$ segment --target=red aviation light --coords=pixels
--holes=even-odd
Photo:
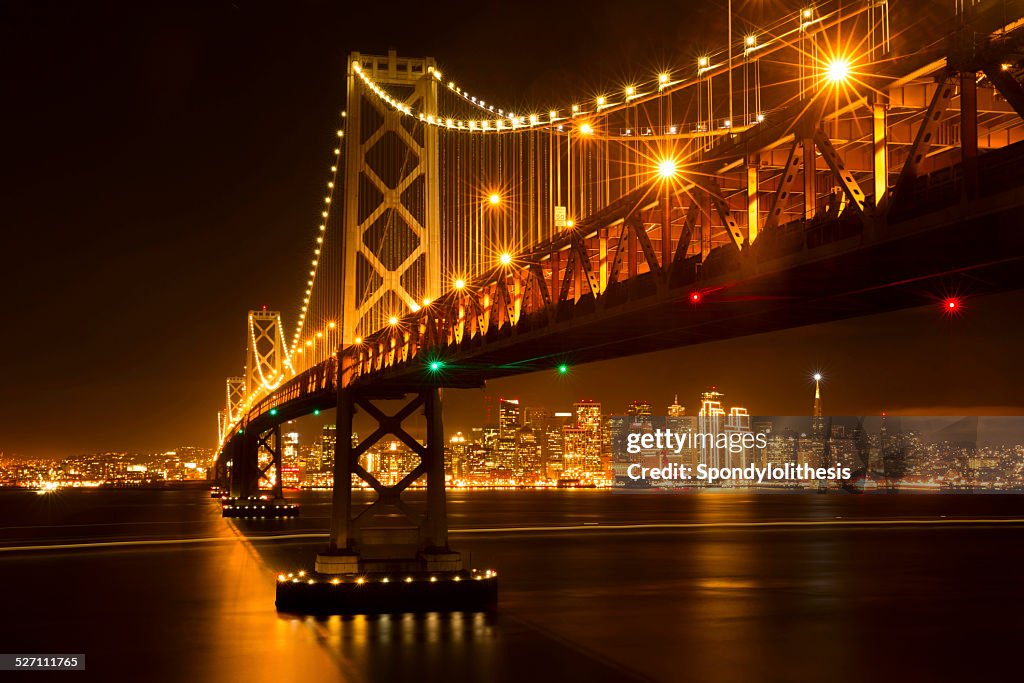
[[[958,297],[952,296],[944,299],[942,305],[943,311],[945,315],[950,316],[959,315],[962,310],[962,300]]]

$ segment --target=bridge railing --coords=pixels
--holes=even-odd
[[[337,361],[335,357],[331,357],[285,382],[272,392],[252,406],[243,419],[242,425],[246,426],[253,421],[277,409],[305,398],[332,392],[336,390],[337,372]]]

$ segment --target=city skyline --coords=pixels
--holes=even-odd
[[[499,405],[498,423],[484,424],[448,435],[445,445],[445,472],[449,487],[638,487],[627,475],[629,467],[726,467],[843,466],[855,474],[854,481],[923,490],[971,488],[1014,490],[1024,487],[1024,439],[1021,418],[855,416],[830,416],[820,425],[817,416],[753,416],[712,387],[702,394],[699,412],[687,415],[678,401],[659,411],[647,401],[634,400],[623,413],[603,412],[601,403],[583,399],[570,406],[527,406],[506,398]],[[0,487],[34,488],[47,494],[69,487],[133,488],[206,482],[214,450],[181,446],[175,451],[154,454],[106,453],[68,457],[57,460],[19,460],[0,457]],[[267,491],[279,475],[286,489],[331,488],[336,425],[322,424],[312,430],[290,421],[282,426],[282,469],[268,471]],[[419,458],[398,439],[386,439],[360,456],[361,466],[385,485],[394,485],[414,467]],[[666,427],[677,434],[766,434],[766,444],[725,450],[708,442],[666,450],[654,442],[654,436]],[[670,482],[654,486],[673,488],[695,484]],[[786,481],[765,483],[770,487],[796,485]],[[361,443],[358,433],[352,434],[353,446]],[[803,481],[800,485],[813,488],[816,483]]]
[[[690,414],[699,406],[698,394],[713,385],[738,398],[754,413],[762,415],[813,415],[815,374],[823,372],[824,415],[993,416],[1024,415],[1024,404],[981,402],[973,406],[954,401],[926,403],[907,399],[929,392],[915,387],[913,380],[934,374],[931,368],[906,367],[901,374],[861,373],[858,367],[871,365],[870,349],[865,358],[852,358],[849,353],[803,351],[804,347],[835,335],[853,344],[864,344],[858,335],[874,334],[861,326],[863,317],[848,321],[750,337],[771,343],[752,345],[738,339],[568,367],[566,374],[553,371],[494,380],[484,389],[446,389],[443,393],[446,432],[468,431],[474,424],[483,424],[488,400],[495,408],[502,397],[518,399],[525,405],[553,402],[569,404],[582,398],[592,398],[622,414],[637,395],[655,405],[670,405],[678,395]],[[0,453],[10,457],[53,458],[92,453],[166,453],[182,442],[199,447],[215,446],[214,427],[189,430],[199,436],[192,439],[176,436],[162,443],[147,437],[128,444],[119,438],[76,446],[32,447],[22,450],[5,445],[4,436],[9,432],[0,432]],[[932,305],[924,308],[872,316],[887,319],[893,335],[905,334],[915,325],[926,324],[930,335],[938,329],[954,338],[962,330],[952,329]],[[674,357],[693,358],[702,355],[725,359],[741,347],[748,364],[739,367],[724,360],[716,370],[701,369],[700,374],[714,381],[703,382],[689,374],[688,365],[673,361]],[[990,299],[1021,298],[1024,306],[1024,294],[1011,293],[971,302],[976,312],[985,313]],[[874,405],[850,395],[869,390],[872,382],[878,383],[871,397],[880,399]],[[609,367],[626,381],[608,387]],[[990,399],[1000,396],[980,386],[975,393]],[[951,363],[969,371],[976,369],[950,356]],[[778,357],[776,348],[791,349],[786,358]],[[317,419],[309,415],[298,420],[301,424]],[[942,397],[942,391],[931,391],[933,398]],[[831,354],[831,363],[818,360]],[[623,373],[624,366],[633,369],[634,373]],[[954,393],[964,395],[964,386]]]

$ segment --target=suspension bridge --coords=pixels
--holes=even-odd
[[[294,515],[281,490],[281,423],[322,410],[337,409],[331,540],[310,574],[280,576],[278,604],[322,607],[340,594],[347,609],[407,608],[421,597],[435,607],[494,598],[495,574],[469,571],[447,542],[440,389],[481,387],[490,378],[539,371],[560,372],[570,365],[926,304],[955,316],[963,297],[1019,287],[1024,236],[1016,223],[1024,206],[1024,2],[957,3],[943,34],[922,37],[913,26],[891,27],[885,0],[868,0],[799,7],[763,29],[730,36],[730,44],[676,68],[529,111],[508,108],[497,94],[471,93],[433,59],[353,53],[347,63],[347,96],[318,218],[311,226],[311,255],[290,337],[280,311],[250,310],[244,375],[227,378],[225,409],[218,417],[220,449],[215,472],[227,493],[225,516]],[[385,435],[393,435],[419,455],[420,463],[394,486],[384,486],[360,464],[360,457]],[[356,445],[349,439],[357,409],[376,422],[376,430]],[[377,500],[357,511],[352,495],[354,476],[372,488]],[[425,482],[426,506],[418,510],[401,495],[415,482]],[[414,438],[406,422],[422,415],[425,438]],[[416,588],[383,585],[398,571]],[[394,415],[377,404],[402,400]]]

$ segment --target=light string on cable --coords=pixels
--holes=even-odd
[[[470,95],[453,80],[447,81],[447,89],[483,112],[497,116],[471,119],[418,110],[391,95],[368,75],[358,62],[352,62],[352,70],[370,90],[396,111],[414,117],[428,125],[451,130],[478,133],[504,133],[535,129],[555,128],[560,132],[564,130],[566,121],[594,115],[607,115],[631,106],[648,102],[660,96],[699,84],[709,78],[726,72],[729,68],[726,58],[727,47],[698,56],[692,77],[682,76],[679,70],[665,70],[654,75],[650,80],[607,89],[600,94],[565,105],[549,108],[546,113],[540,112],[523,115],[486,104],[486,100]],[[741,68],[744,63],[754,61],[774,48],[788,45],[791,38],[802,35],[833,17],[835,13],[825,14],[810,6],[797,11],[798,23],[793,27],[792,14],[775,22],[763,30],[750,32],[734,41],[744,59],[733,68]],[[593,125],[585,121],[574,127],[587,136],[594,132]],[[443,72],[435,67],[428,67],[428,73],[438,81],[444,84]],[[765,113],[758,111],[754,122],[763,123]],[[682,132],[681,128],[670,132]]]
[[[448,89],[460,97],[468,104],[481,110],[488,113],[496,113],[500,116],[504,114],[504,110],[500,108],[496,109],[493,104],[487,105],[485,101],[469,94],[460,87],[453,81],[448,81],[447,85]],[[427,70],[436,80],[443,82],[443,73],[434,66],[430,66]]]
[[[313,289],[316,281],[325,241],[326,231],[336,187],[341,160],[342,146],[344,138],[344,130],[339,128],[336,133],[337,139],[337,145],[333,150],[333,162],[330,167],[329,178],[327,182],[323,208],[321,210],[320,221],[316,229],[312,253],[311,265],[303,295],[298,318],[292,339],[292,352],[285,354],[285,364],[294,374],[296,370],[293,364],[292,354],[296,352],[301,353],[302,346],[300,342],[311,300]],[[346,118],[346,112],[342,111],[341,117]],[[333,323],[328,324],[333,328]]]

